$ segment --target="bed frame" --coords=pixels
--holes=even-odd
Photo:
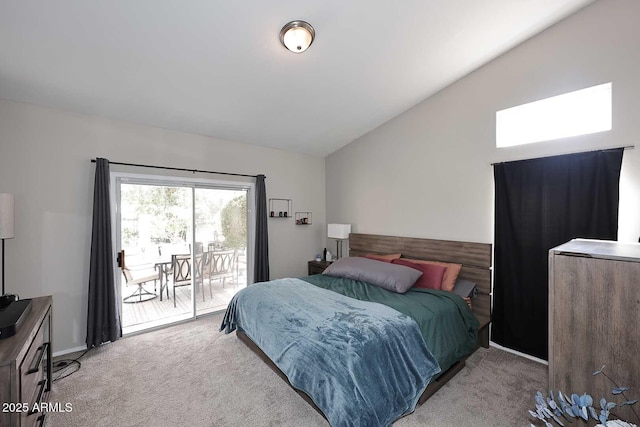
[[[472,300],[473,312],[481,324],[478,334],[478,342],[474,350],[480,347],[489,347],[489,326],[491,318],[491,281],[492,249],[491,244],[389,236],[366,234],[351,233],[349,238],[350,256],[361,256],[373,253],[380,254],[401,253],[403,257],[408,258],[459,263],[463,265],[459,277],[477,283],[478,295]],[[286,376],[269,358],[239,327],[236,333],[238,338],[253,351],[303,398],[309,404],[324,417],[323,413],[307,394],[293,387]],[[435,378],[427,387],[417,403],[421,405],[465,366],[466,357]]]

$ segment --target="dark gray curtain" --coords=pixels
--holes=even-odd
[[[267,215],[267,205],[265,183],[265,175],[256,175],[256,222],[255,245],[254,282],[255,283],[269,281],[269,265],[268,242]]]
[[[615,149],[496,164],[494,168],[495,186],[495,240],[494,307],[492,319],[492,340],[498,344],[547,360],[548,354],[548,250],[575,238],[589,238],[611,240],[617,239],[619,195],[619,182],[623,149]]]
[[[86,339],[87,348],[91,348],[110,341],[116,341],[122,335],[120,318],[117,305],[114,278],[114,267],[112,251],[110,201],[110,187],[109,160],[102,158],[97,158],[96,165],[94,191],[92,232],[88,300],[87,334]]]

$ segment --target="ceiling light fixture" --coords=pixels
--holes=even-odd
[[[315,30],[310,24],[304,21],[296,20],[288,23],[280,30],[280,41],[287,49],[295,53],[302,53],[311,45],[315,37]]]

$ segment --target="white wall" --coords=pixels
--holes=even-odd
[[[325,191],[324,158],[316,157],[143,126],[20,103],[0,100],[0,191],[16,194],[16,238],[6,241],[6,290],[25,298],[53,294],[54,352],[83,346],[86,334],[86,322],[94,167],[90,159],[102,156],[116,162],[126,162],[238,173],[266,175],[267,197],[293,199],[293,211],[312,211],[314,224],[308,227],[294,226],[294,220],[269,220],[271,278],[306,275],[307,263],[320,249],[325,233]],[[196,177],[220,179],[218,175],[199,175]]]
[[[640,235],[640,77],[640,54],[638,48],[640,37],[640,2],[636,0],[600,0],[488,64],[326,158],[327,221],[351,223],[355,232],[486,242],[493,242],[493,171],[490,163],[636,144],[635,150],[625,150],[622,170],[619,227],[619,240],[636,241]],[[497,110],[610,81],[613,82],[613,130],[603,133],[504,149],[495,149],[495,114]]]

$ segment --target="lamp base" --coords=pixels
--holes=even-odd
[[[343,243],[344,239],[337,239],[336,242],[336,251],[334,261],[343,257]]]

